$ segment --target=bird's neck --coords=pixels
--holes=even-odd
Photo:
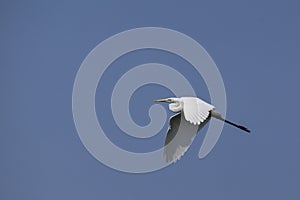
[[[177,102],[169,104],[169,110],[171,110],[173,112],[178,112],[182,111],[183,107],[181,102]]]

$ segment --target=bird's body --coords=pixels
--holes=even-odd
[[[171,117],[169,121],[169,126],[168,131],[166,137],[164,148],[164,157],[167,162],[176,162],[188,149],[197,133],[209,120],[212,117],[216,118],[230,124],[247,132],[251,132],[243,126],[238,125],[222,118],[221,114],[215,111],[215,107],[212,105],[198,98],[194,97],[183,97],[179,98],[170,98],[158,100],[155,100],[155,102],[169,102],[169,109],[176,114]]]

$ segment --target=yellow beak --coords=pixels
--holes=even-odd
[[[152,100],[155,102],[168,102],[168,99],[159,99],[157,100]]]

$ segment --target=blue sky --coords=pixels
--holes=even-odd
[[[186,199],[190,198],[209,199],[299,199],[300,159],[298,154],[300,149],[300,137],[298,126],[300,97],[299,93],[300,15],[300,3],[296,1],[192,1],[188,2],[162,1],[31,1],[0,1],[0,84],[1,88],[0,137],[0,198],[12,200],[19,199],[121,199]],[[75,77],[81,63],[90,51],[99,43],[109,37],[124,30],[145,26],[154,26],[170,28],[184,33],[199,42],[208,52],[214,60],[222,75],[226,88],[228,107],[227,117],[233,121],[247,125],[252,131],[252,135],[246,135],[234,127],[226,126],[218,143],[209,156],[202,160],[198,160],[198,153],[205,131],[200,133],[185,156],[177,163],[162,170],[146,174],[127,174],[110,169],[93,158],[83,146],[77,134],[72,117],[72,90]],[[112,119],[107,106],[110,99],[102,100],[123,70],[129,69],[137,64],[152,62],[164,63],[179,69],[181,65],[187,67],[182,73],[195,85],[199,85],[196,94],[209,101],[209,96],[203,81],[188,64],[174,55],[152,50],[146,50],[123,56],[114,63],[100,82],[96,96],[96,105],[99,120],[107,130],[111,131],[110,139],[121,147],[136,152],[155,149],[162,146],[165,132],[145,141],[128,137],[118,129]],[[139,125],[148,124],[147,109],[150,105],[149,99],[172,94],[166,89],[153,84],[140,89],[134,94],[130,108],[133,117]],[[109,113],[104,117],[101,113]]]

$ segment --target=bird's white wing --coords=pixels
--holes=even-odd
[[[209,117],[210,113],[210,111],[214,109],[214,106],[211,105],[198,98],[192,97],[183,97],[181,99],[183,103],[183,112],[186,120],[195,125],[199,125],[203,122]]]
[[[188,149],[197,133],[209,120],[210,116],[200,125],[194,125],[187,121],[185,119],[184,115],[180,113],[178,113],[170,118],[169,125],[169,127],[165,141],[164,150],[164,157],[167,163],[168,162],[175,162],[181,158]]]

